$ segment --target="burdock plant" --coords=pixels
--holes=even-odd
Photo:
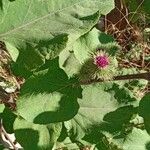
[[[97,50],[97,51],[92,53],[91,55],[90,53],[90,58],[84,63],[80,71],[80,79],[83,81],[87,81],[93,79],[91,80],[96,79],[100,79],[106,81],[104,80],[109,80],[113,79],[113,78],[116,73],[118,65],[118,63],[115,57],[116,56],[113,56],[109,54],[103,50]]]

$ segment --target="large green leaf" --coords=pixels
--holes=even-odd
[[[87,58],[88,60],[91,52],[92,54],[92,51],[95,51],[97,47],[100,43],[99,39],[98,38],[100,34],[100,32],[96,29],[94,28],[93,30],[86,34],[82,36],[74,43],[73,48],[75,55],[80,62],[83,63],[84,63],[84,62]]]
[[[104,51],[109,53],[113,53],[115,49],[113,48],[117,48],[117,47],[116,43],[115,43],[113,38],[109,35],[105,34],[106,33],[101,32],[95,28],[94,27],[91,31],[85,34],[76,40],[76,41],[73,46],[73,50],[77,59],[79,60],[79,62],[83,63],[90,57],[91,53],[95,52],[97,49],[104,50]]]
[[[48,65],[49,68],[47,69],[42,70],[38,72],[27,80],[21,89],[21,93],[18,101],[17,102],[17,110],[18,114],[28,121],[40,124],[47,124],[53,122],[60,122],[66,120],[68,120],[75,116],[78,110],[79,106],[77,101],[77,97],[81,97],[81,89],[79,85],[77,85],[77,80],[75,79],[68,79],[68,78],[64,71],[58,67],[58,65],[57,60],[52,60]]]
[[[66,43],[68,39],[67,35],[63,34],[64,35],[59,35],[54,37],[52,40],[46,41],[39,41],[37,46],[33,46],[32,44],[28,43],[26,43],[26,48],[21,50],[17,59],[16,63],[14,65],[15,69],[19,71],[21,75],[23,74],[24,76],[24,72],[28,71],[32,70],[31,71],[45,63],[45,60],[52,59],[56,57],[61,51],[62,50],[66,47]],[[6,44],[6,45],[8,49],[8,41]],[[15,49],[13,47],[13,53]]]
[[[60,41],[64,41],[64,45],[68,40],[63,40],[69,36],[69,41],[73,41],[88,31],[95,25],[99,18],[99,14],[106,14],[113,9],[114,5],[114,0],[107,0],[107,2],[104,0],[66,0],[51,0],[47,1],[43,0],[36,1],[38,0],[17,0],[13,1],[5,0],[2,5],[3,9],[0,10],[0,18],[1,22],[0,27],[0,40],[8,43],[12,45],[11,48],[15,47],[20,51],[19,55],[20,59],[26,60],[27,59],[28,61],[23,62],[24,66],[27,68],[33,69],[44,63],[44,61],[47,55],[55,54],[54,56],[58,55],[58,54],[66,45],[62,47],[58,46],[63,44],[58,41],[54,39],[61,36]],[[16,60],[17,55],[12,52],[9,52],[13,55],[13,59]],[[54,47],[52,42],[54,42]],[[10,48],[10,46],[7,47]]]
[[[104,91],[99,84],[94,84],[96,85],[83,86],[83,88],[82,99],[78,99],[78,100],[80,107],[78,113],[72,120],[65,122],[65,125],[71,135],[72,138],[79,139],[83,138],[88,132],[90,130],[96,130],[96,132],[105,131],[111,132],[120,131],[122,127],[123,124],[129,121],[132,116],[134,112],[134,107],[127,103],[126,105],[122,104],[115,99],[114,97],[114,93],[109,93]]]
[[[78,38],[74,43],[74,44],[60,53],[60,57],[59,61],[61,68],[63,68],[68,75],[71,76],[75,74],[79,74],[80,71],[83,65],[84,64],[91,58],[91,54],[95,52],[98,49],[104,50],[106,52],[114,55],[119,46],[115,43],[113,38],[109,35],[105,34],[106,33],[101,32],[95,28],[92,29],[92,30]],[[87,66],[86,64],[85,66]],[[89,64],[88,65],[89,67]]]
[[[22,145],[25,150],[34,150],[32,149],[39,150],[43,150],[52,149],[53,146],[57,140],[60,135],[61,130],[62,126],[62,124],[60,123],[45,125],[38,125],[31,123],[30,123],[25,120],[17,118],[14,123],[14,129],[16,138],[18,142]]]

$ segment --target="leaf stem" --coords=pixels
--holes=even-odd
[[[150,72],[148,72],[146,73],[132,74],[128,75],[116,76],[110,81],[124,80],[129,80],[140,79],[144,79],[150,81]],[[94,83],[103,82],[105,82],[105,80],[97,79],[99,80],[92,79],[94,80],[82,81],[79,83],[82,85],[86,85]]]

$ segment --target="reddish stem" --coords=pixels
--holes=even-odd
[[[144,79],[150,81],[150,72],[146,72],[148,73],[133,74],[127,75],[118,76],[114,77],[112,81],[123,80],[132,80],[136,79],[134,80],[139,79]],[[80,85],[84,85],[100,82],[104,82],[104,80],[98,79],[100,80],[96,80],[92,79],[94,80],[85,81],[81,82],[83,81],[79,82],[82,84]]]

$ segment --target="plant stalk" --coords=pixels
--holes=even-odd
[[[128,75],[116,76],[111,80],[110,81],[126,80],[130,80],[143,79],[150,81],[150,72],[148,72],[146,73],[132,74]],[[94,83],[103,82],[105,82],[105,80],[97,79],[99,80],[92,79],[94,80],[82,81],[79,83],[82,85],[86,85]]]

